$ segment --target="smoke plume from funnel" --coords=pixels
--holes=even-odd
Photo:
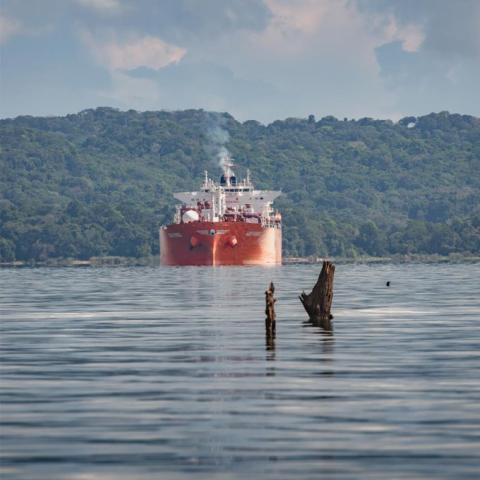
[[[209,113],[207,121],[208,128],[207,129],[207,136],[209,143],[206,148],[207,153],[216,159],[218,165],[221,168],[224,174],[228,169],[227,165],[231,163],[231,158],[230,153],[226,146],[230,138],[228,131],[224,127],[226,119],[223,115],[215,113]]]
[[[227,148],[223,146],[221,146],[217,154],[218,162],[219,165],[222,169],[225,174],[227,171],[227,167],[231,162],[230,154]]]

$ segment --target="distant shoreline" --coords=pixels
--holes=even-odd
[[[416,263],[434,264],[439,263],[475,263],[480,262],[480,256],[457,254],[452,254],[448,256],[434,255],[410,255],[394,255],[386,257],[379,257],[361,256],[353,258],[347,257],[284,257],[282,265],[309,265],[320,264],[327,259],[337,264],[393,264]],[[141,257],[142,258],[128,257],[109,256],[105,257],[93,257],[87,260],[74,259],[68,258],[54,258],[43,261],[26,261],[0,262],[0,268],[47,267],[107,267],[144,266],[159,266],[159,256]]]

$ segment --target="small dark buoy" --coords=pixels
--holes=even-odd
[[[386,284],[387,287],[391,286],[390,285],[390,281],[387,281]]]

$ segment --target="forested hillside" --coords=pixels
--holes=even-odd
[[[199,110],[172,112],[122,112],[108,108],[99,108],[64,117],[22,117],[0,121],[0,259],[4,261],[62,257],[85,258],[104,255],[143,256],[158,252],[158,226],[171,220],[175,202],[171,192],[199,188],[205,168],[213,178],[221,173],[215,154],[222,140],[237,162],[239,177],[249,168],[256,187],[282,190],[284,194],[276,204],[284,216],[284,255],[319,255],[354,256],[359,254],[380,255],[396,253],[449,254],[453,252],[480,254],[480,119],[444,112],[417,118],[409,117],[397,123],[368,119],[339,121],[333,117],[279,120],[267,126],[254,121],[238,122],[228,114],[212,114]],[[224,139],[219,141],[218,132],[225,133]]]

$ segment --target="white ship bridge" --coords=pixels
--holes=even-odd
[[[232,169],[233,164],[226,164],[225,170],[218,184],[208,177],[208,173],[205,170],[205,178],[201,190],[193,192],[183,192],[175,193],[174,197],[182,203],[177,206],[174,223],[205,222],[213,222],[238,221],[252,223],[258,223],[270,227],[281,228],[281,215],[273,210],[273,201],[282,193],[279,191],[255,190],[251,182],[248,170],[247,177],[239,183]]]

